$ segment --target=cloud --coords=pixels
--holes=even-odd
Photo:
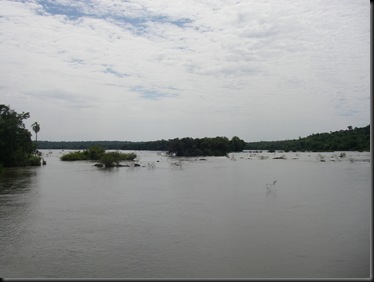
[[[28,92],[24,93],[25,96],[32,97],[39,101],[42,105],[43,103],[47,104],[55,104],[59,106],[66,107],[79,108],[77,109],[86,108],[90,108],[98,105],[89,97],[85,97],[76,93],[70,93],[59,89],[47,91],[38,91],[37,93],[33,92]]]
[[[108,67],[107,67],[104,72],[110,74],[111,74],[117,77],[122,78],[127,77],[130,75],[123,73],[122,73],[118,71],[113,69],[114,68]]]
[[[162,92],[152,89],[147,89],[141,86],[137,86],[133,88],[132,87],[132,91],[139,93],[141,98],[152,100],[159,100],[165,98],[175,97],[179,95],[176,93],[170,93],[172,89],[172,91],[175,92],[175,89],[172,88],[166,89]],[[166,93],[167,90],[169,93]]]
[[[44,108],[66,111],[78,120],[80,116],[79,109],[91,114],[92,124],[112,124],[124,130],[106,131],[107,139],[158,139],[182,135],[237,135],[247,140],[290,138],[321,131],[337,130],[350,124],[354,126],[366,126],[370,119],[369,97],[370,81],[370,5],[364,1],[345,0],[341,1],[248,1],[177,0],[173,1],[109,0],[76,1],[70,0],[36,0],[12,1],[2,0],[0,4],[0,47],[1,65],[0,90],[2,101],[26,111],[36,110],[41,119],[47,119],[51,112],[42,113]],[[128,131],[119,121],[122,117],[133,124]],[[76,139],[74,135],[63,135],[52,138]],[[143,112],[152,115],[153,119],[141,118]],[[164,131],[157,131],[158,124],[164,124]],[[137,131],[135,125],[149,130]],[[85,138],[85,133],[79,133],[79,138]],[[90,126],[83,124],[89,132]]]

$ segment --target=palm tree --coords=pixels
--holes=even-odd
[[[36,135],[36,144],[37,142],[37,134],[40,130],[40,125],[36,122],[35,121],[32,125],[31,124],[32,128]]]

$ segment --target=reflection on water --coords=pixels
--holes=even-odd
[[[28,205],[31,203],[33,198],[31,190],[35,183],[37,172],[35,168],[12,168],[10,169],[5,169],[0,175],[0,218],[6,217],[10,220],[14,217],[16,217],[23,213],[28,209]]]
[[[0,272],[3,277],[124,278],[340,278],[370,277],[370,229],[371,193],[370,154],[350,152],[344,160],[336,153],[288,153],[244,152],[216,158],[170,158],[159,152],[138,152],[140,167],[124,167],[107,169],[97,168],[90,162],[60,162],[60,151],[51,151],[46,158],[48,165],[40,168],[6,169],[0,176]]]
[[[0,195],[9,195],[19,193],[26,192],[30,189],[33,178],[36,174],[35,168],[8,168],[3,171],[0,175],[1,182],[0,191]]]
[[[277,195],[277,191],[275,190],[267,190],[266,193],[266,197],[275,199]]]
[[[6,168],[0,175],[0,250],[2,258],[0,264],[0,273],[3,273],[4,265],[8,264],[2,261],[13,256],[19,256],[20,254],[17,248],[19,246],[23,246],[25,238],[28,241],[27,227],[30,222],[33,213],[32,208],[35,198],[35,191],[34,191],[38,168]]]

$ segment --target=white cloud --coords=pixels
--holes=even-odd
[[[129,1],[109,0],[79,1],[63,0],[53,1],[0,1],[0,42],[1,70],[0,84],[1,102],[21,111],[30,111],[31,117],[41,124],[40,138],[51,140],[87,140],[92,139],[151,140],[188,136],[197,137],[223,135],[230,136],[237,135],[248,141],[295,138],[322,131],[338,130],[348,125],[363,126],[369,124],[370,10],[369,2],[352,0],[334,1],[224,1]]]

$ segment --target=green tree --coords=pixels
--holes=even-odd
[[[92,160],[96,160],[100,159],[105,152],[105,149],[100,146],[91,146],[88,150],[89,159]]]
[[[35,138],[37,144],[37,135],[40,130],[40,125],[36,122],[35,122],[31,125],[34,132],[35,132],[36,136]]]
[[[269,149],[278,150],[287,150],[289,149],[301,151],[352,151],[356,150],[363,151],[370,151],[370,125],[360,128],[349,126],[347,130],[343,130],[327,133],[319,133],[313,134],[304,138],[299,137],[299,140],[266,141],[246,143],[246,149],[251,150],[257,149],[271,150]]]
[[[230,151],[235,152],[239,152],[243,151],[246,145],[245,141],[241,140],[239,137],[235,136],[231,139],[230,144]]]
[[[101,157],[99,161],[106,167],[111,167],[118,166],[120,165],[120,161],[132,161],[138,156],[134,153],[129,153],[111,152],[105,152]]]
[[[35,158],[35,146],[31,139],[31,134],[25,127],[23,121],[31,116],[29,115],[31,114],[23,112],[19,114],[8,106],[1,104],[0,107],[0,162],[6,167],[33,165],[40,165],[40,158],[38,163]]]
[[[118,166],[121,159],[120,154],[121,153],[115,152],[108,152],[106,153],[105,153],[101,156],[100,161],[105,167],[109,167]]]

